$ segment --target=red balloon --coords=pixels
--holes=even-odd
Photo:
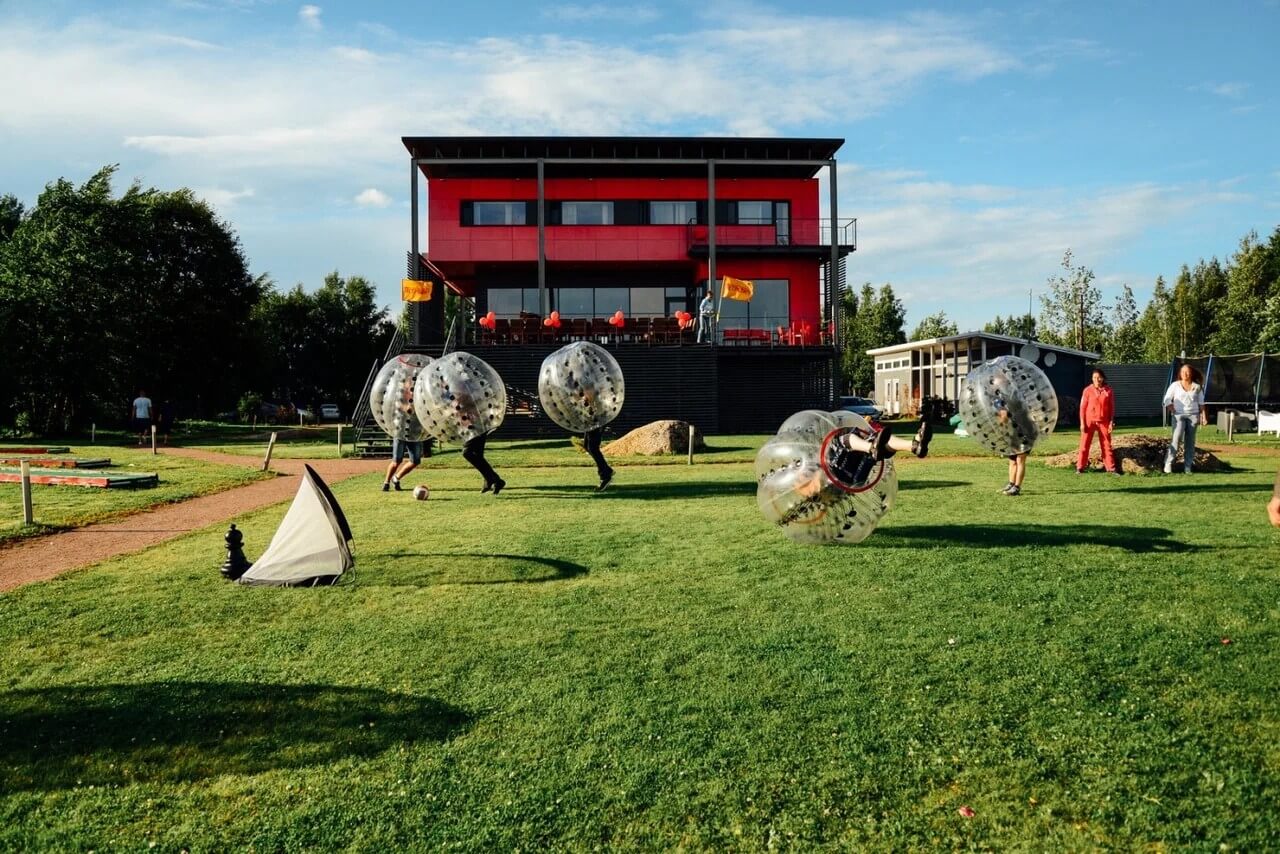
[[[624,315],[621,310],[617,310],[614,315],[615,318],[619,320],[624,320]]]
[[[551,327],[553,320],[549,317],[543,319],[543,325],[546,327]]]
[[[554,321],[558,321],[560,318],[560,313],[557,311],[552,311],[550,314],[550,318]]]

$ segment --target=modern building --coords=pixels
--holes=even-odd
[[[455,297],[461,309],[448,312],[442,298],[415,304],[411,348],[427,351],[466,347],[492,363],[512,387],[532,389],[543,357],[570,339],[595,340],[611,348],[627,374],[627,404],[616,426],[621,430],[661,418],[683,418],[707,432],[766,432],[799,408],[830,406],[838,390],[836,300],[826,281],[840,282],[845,257],[856,248],[855,221],[837,216],[835,157],[840,139],[564,137],[405,137],[403,142],[410,156],[411,214],[410,278],[431,280]],[[755,283],[751,301],[717,300],[719,321],[711,343],[698,346],[694,329],[681,328],[676,312],[694,313],[709,284],[718,297],[724,275]],[[830,214],[822,217],[818,177],[827,170]],[[421,179],[426,181],[425,242],[421,230]],[[496,319],[493,330],[476,325],[490,311]],[[561,326],[544,325],[555,312]],[[622,311],[622,324],[607,322]]]
[[[939,399],[958,407],[961,386],[967,373],[983,361],[1005,355],[1014,355],[1029,359],[1045,372],[1059,397],[1061,419],[1073,421],[1082,390],[1089,382],[1090,364],[1100,359],[1100,354],[987,332],[970,332],[956,335],[915,341],[868,350],[875,362],[875,387],[873,395],[877,403],[890,414],[916,415],[925,399]]]

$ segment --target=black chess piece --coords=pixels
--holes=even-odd
[[[243,536],[233,523],[225,537],[227,552],[227,558],[220,568],[221,575],[228,580],[234,581],[240,578],[252,565],[246,558],[243,549]]]

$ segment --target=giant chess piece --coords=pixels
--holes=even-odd
[[[227,552],[227,558],[220,568],[220,572],[225,579],[232,581],[238,580],[252,565],[246,558],[243,549],[243,536],[233,523],[225,537]]]

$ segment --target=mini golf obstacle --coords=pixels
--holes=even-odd
[[[157,486],[159,481],[157,473],[134,473],[57,468],[30,468],[30,480],[32,484],[58,486],[74,486],[100,488],[143,488]],[[21,472],[19,468],[0,467],[0,483],[21,483]]]
[[[68,469],[102,469],[111,465],[111,460],[107,458],[65,458],[34,456],[8,456],[0,455],[0,466],[18,467],[24,461],[28,463],[34,468],[52,469],[57,468]]]

